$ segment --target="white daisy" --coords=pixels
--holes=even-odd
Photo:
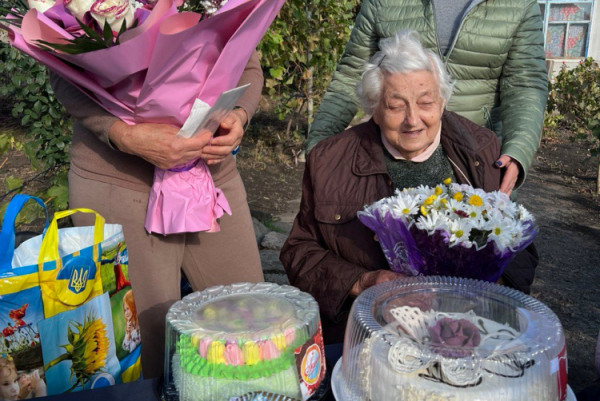
[[[450,212],[449,215],[450,217],[455,218],[464,217],[461,212],[465,213],[466,215],[468,205],[467,205],[460,201],[458,201],[454,199],[448,199],[446,203],[446,209]],[[458,213],[458,214],[455,212],[460,212]]]
[[[446,220],[443,213],[441,213],[436,210],[431,210],[427,215],[419,217],[416,223],[416,227],[422,230],[426,231],[431,235],[434,231],[439,229],[446,230],[447,228]]]
[[[516,230],[515,222],[508,219],[494,219],[488,222],[488,227],[490,231],[488,238],[488,242],[491,241],[495,242],[499,250],[502,252],[506,249],[513,246],[513,234]]]
[[[518,205],[518,218],[523,221],[530,221],[534,220],[534,218],[532,214],[528,212],[528,211],[524,206],[520,205]]]
[[[428,198],[430,196],[434,194],[435,188],[431,188],[427,186],[421,185],[419,185],[419,186],[415,188],[415,194],[420,195],[424,198]]]
[[[419,206],[415,200],[415,199],[409,196],[398,196],[390,206],[390,211],[394,217],[401,217],[408,218],[411,216],[419,213]]]
[[[448,227],[450,233],[449,246],[452,247],[459,244],[464,247],[468,248],[472,248],[472,243],[469,239],[470,234],[472,227],[471,222],[467,219],[461,219],[459,220],[454,220],[449,222]]]
[[[483,213],[486,209],[482,206],[477,207],[479,206],[466,205],[465,210],[469,217],[469,219],[475,220],[478,219],[483,218]]]

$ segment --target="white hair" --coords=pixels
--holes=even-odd
[[[442,99],[447,102],[453,91],[454,83],[439,56],[432,51],[423,47],[416,31],[402,30],[392,37],[381,40],[379,44],[380,50],[372,56],[365,66],[361,81],[357,86],[356,91],[362,107],[366,113],[371,114],[379,104],[381,97],[384,74],[405,73],[423,71],[428,71],[436,77]]]

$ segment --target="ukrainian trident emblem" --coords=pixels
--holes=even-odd
[[[85,289],[87,282],[89,270],[83,267],[78,268],[80,269],[75,268],[72,272],[71,279],[70,277],[68,288],[76,294],[80,293]]]
[[[87,300],[88,297],[95,291],[101,291],[101,282],[97,276],[99,276],[95,261],[86,255],[79,255],[72,257],[63,259],[63,265],[57,274],[54,289],[59,301],[70,306],[76,306]],[[100,284],[99,289],[96,283]]]

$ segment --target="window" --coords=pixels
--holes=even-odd
[[[586,57],[588,48],[591,19],[594,5],[594,0],[571,1],[549,0],[540,0],[539,5],[544,22],[545,48],[547,58],[573,58]]]

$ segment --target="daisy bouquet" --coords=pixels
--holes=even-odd
[[[512,202],[506,194],[496,191],[487,193],[468,185],[446,182],[435,187],[422,186],[396,191],[395,196],[380,200],[358,212],[358,219],[376,233],[379,242],[392,270],[409,275],[433,275],[452,276],[485,280],[493,282],[497,281],[505,268],[515,255],[532,243],[538,230],[533,217],[523,206]]]
[[[184,0],[8,0],[9,8],[0,8],[0,28],[7,30],[11,45],[38,61],[79,88],[107,111],[129,124],[158,123],[182,127],[192,112],[200,114],[212,107],[222,93],[236,86],[254,50],[285,0],[195,0],[203,7],[201,12],[178,12]],[[171,170],[156,169],[148,206],[145,226],[147,231],[164,234],[220,230],[216,219],[226,212],[230,213],[229,205],[222,192],[215,186],[206,163],[199,161]]]

